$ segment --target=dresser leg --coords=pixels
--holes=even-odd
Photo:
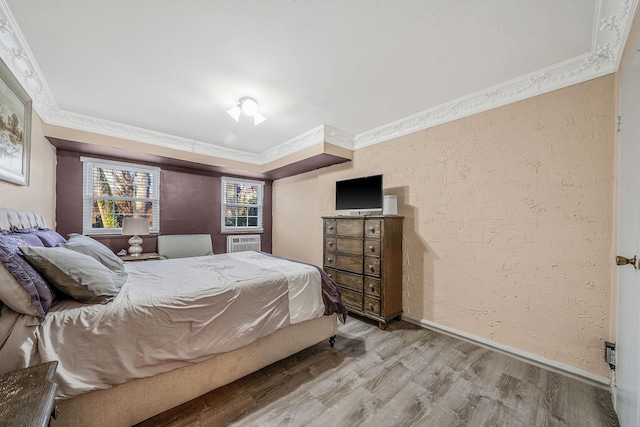
[[[387,325],[386,322],[382,321],[379,321],[379,329],[382,330],[386,330]]]
[[[336,338],[336,335],[333,336],[329,338],[329,343],[331,347],[334,347],[335,342]]]

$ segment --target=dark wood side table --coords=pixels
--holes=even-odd
[[[14,426],[47,426],[54,410],[54,401],[57,385],[52,380],[58,363],[54,361],[7,373],[0,376],[0,425],[5,427]]]
[[[138,256],[127,255],[123,256],[120,257],[121,260],[126,262],[147,261],[152,260],[156,260],[160,259],[160,255],[157,253],[150,252],[152,253],[143,253]]]

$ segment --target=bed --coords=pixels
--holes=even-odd
[[[239,253],[123,264],[119,276],[125,277],[120,287],[97,302],[62,298],[60,288],[52,289],[58,295],[42,318],[4,307],[0,313],[0,372],[54,360],[59,361],[55,379],[58,384],[58,415],[52,426],[130,426],[244,376],[272,363],[336,335],[338,315],[344,320],[345,312],[335,287],[319,268],[257,252]],[[0,209],[0,230],[32,230],[46,227],[43,217],[33,212]],[[71,256],[72,271],[79,265],[70,240],[53,248],[22,247],[20,256],[29,260],[50,283],[50,271],[38,264],[41,254]],[[84,243],[87,236],[74,239]]]

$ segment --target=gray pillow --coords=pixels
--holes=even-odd
[[[127,275],[125,271],[123,261],[117,256],[107,247],[105,245],[90,237],[78,234],[71,234],[67,242],[60,243],[56,246],[73,250],[88,256],[99,262],[117,275],[118,275],[122,282],[126,281]]]
[[[51,248],[41,247],[19,247],[27,260],[34,268],[44,275],[51,285],[80,302],[87,303],[102,303],[107,302],[117,295],[125,281],[116,274],[91,257],[72,250],[60,247]]]

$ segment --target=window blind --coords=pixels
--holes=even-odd
[[[146,218],[149,222],[150,232],[155,233],[159,232],[159,216],[160,204],[159,191],[160,169],[155,167],[82,157],[81,160],[84,164],[83,195],[83,234],[120,234],[122,229],[122,221],[126,217]]]
[[[263,227],[262,223],[263,217],[263,194],[264,182],[239,179],[235,178],[223,177],[222,182],[221,205],[222,212],[221,219],[221,230],[226,232],[241,231],[262,231]]]

